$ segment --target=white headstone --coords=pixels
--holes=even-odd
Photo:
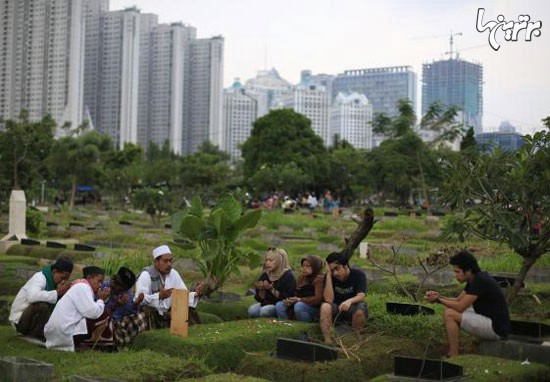
[[[10,198],[9,223],[9,233],[1,240],[19,240],[23,238],[27,238],[26,233],[26,199],[25,194],[23,190],[12,190]]]
[[[367,259],[368,249],[368,242],[362,242],[359,244],[359,248],[360,258],[363,259]]]

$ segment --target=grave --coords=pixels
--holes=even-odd
[[[415,381],[429,380],[446,381],[462,379],[464,376],[462,366],[457,365],[437,359],[428,359],[412,357],[394,356],[394,372],[393,376],[402,377],[414,378]]]
[[[235,293],[229,292],[219,291],[219,290],[214,293],[212,297],[203,297],[204,301],[210,302],[221,303],[232,303],[241,301],[241,297],[240,295]]]
[[[18,268],[17,267],[15,276],[18,278],[20,278],[26,280],[30,279],[37,271],[35,269],[23,268]]]
[[[517,278],[513,277],[504,276],[496,275],[492,275],[492,277],[496,280],[500,287],[505,288],[513,286]],[[521,283],[521,288],[524,288],[525,286],[524,282]]]
[[[122,380],[106,378],[89,376],[85,376],[73,375],[70,380],[72,382],[122,382]]]
[[[522,361],[527,360],[530,362],[537,362],[546,365],[550,365],[550,343],[547,342],[540,344],[531,343],[511,339],[507,340],[498,340],[494,341],[484,340],[479,343],[479,352],[482,354],[508,359]]]
[[[77,251],[88,251],[92,252],[96,250],[96,248],[88,245],[82,244],[77,244],[79,243],[75,244],[74,245],[74,249]]]
[[[29,358],[9,356],[0,357],[0,374],[2,381],[13,382],[26,382],[30,381],[37,382],[47,382],[52,381],[53,371],[53,365]]]
[[[40,245],[40,241],[35,240],[26,238],[21,239],[21,245],[35,246],[39,246]]]
[[[65,248],[67,247],[66,244],[50,241],[46,241],[46,247],[53,248]]]
[[[27,237],[26,234],[26,199],[24,191],[20,190],[12,190],[10,197],[9,218],[9,223],[8,234],[2,238],[2,241],[15,240],[19,240]]]
[[[58,225],[57,223],[53,222],[46,222],[46,226],[49,227],[57,227]]]
[[[396,217],[398,216],[398,212],[394,211],[385,211],[384,214],[384,216],[389,217]]]
[[[434,309],[417,304],[402,303],[394,302],[386,302],[386,312],[393,314],[407,315],[409,316],[421,314],[432,315],[436,313]]]
[[[120,223],[118,224],[123,225],[132,225],[132,223],[128,221],[122,220],[118,222]]]
[[[277,341],[276,357],[278,358],[299,361],[315,362],[332,361],[337,359],[338,355],[337,351],[335,348],[320,344],[317,343],[285,338],[278,338]]]
[[[550,341],[550,325],[542,323],[536,322],[513,320],[510,321],[511,331],[509,335],[509,339],[523,341],[532,343],[541,344],[547,341]]]
[[[104,378],[98,377],[91,377],[87,375],[73,375],[71,378],[71,382],[115,382],[122,381],[119,379]]]

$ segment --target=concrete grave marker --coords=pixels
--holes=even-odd
[[[53,365],[36,360],[28,358],[9,356],[0,357],[0,377],[2,381],[15,382],[27,382],[31,381],[36,382],[48,382],[52,381],[53,369]]]
[[[20,190],[12,190],[10,198],[9,221],[9,233],[1,240],[19,240],[23,238],[27,238],[26,233],[26,199],[24,191]]]

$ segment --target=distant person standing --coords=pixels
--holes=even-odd
[[[73,269],[73,263],[71,259],[67,257],[60,257],[53,264],[45,266],[41,271],[34,274],[25,284],[17,294],[12,304],[10,313],[9,320],[19,333],[43,340],[44,338],[44,327],[50,316],[57,302],[69,289],[71,285],[67,282]]]
[[[454,266],[455,279],[462,283],[466,283],[464,290],[455,298],[441,296],[439,292],[433,291],[426,292],[425,299],[432,303],[439,303],[445,306],[444,317],[444,322],[449,343],[448,357],[453,357],[459,355],[459,341],[460,329],[480,338],[494,340],[506,338],[510,330],[510,321],[508,309],[504,294],[495,279],[486,272],[481,271],[476,259],[471,252],[464,250],[451,257],[450,264]]]
[[[314,193],[311,193],[308,197],[308,202],[307,200],[309,210],[312,212],[316,209],[318,205],[318,201]]]

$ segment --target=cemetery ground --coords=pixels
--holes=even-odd
[[[246,319],[247,307],[253,303],[253,297],[245,294],[262,271],[242,266],[240,274],[231,276],[213,301],[202,301],[198,307],[203,324],[189,327],[189,337],[171,336],[167,330],[156,330],[140,334],[131,348],[115,353],[97,352],[67,353],[48,350],[21,340],[7,322],[9,304],[28,276],[48,261],[62,254],[72,256],[77,264],[72,277],[80,277],[82,266],[94,264],[104,267],[110,275],[124,264],[136,272],[151,263],[151,249],[161,244],[170,244],[177,260],[175,264],[189,288],[204,277],[186,256],[186,252],[175,244],[170,218],[165,216],[160,226],[153,225],[144,214],[128,211],[81,208],[44,213],[39,233],[30,236],[41,245],[15,245],[0,255],[0,355],[30,358],[53,365],[53,381],[65,381],[76,375],[106,378],[123,381],[178,381],[189,380],[212,381],[332,381],[344,378],[349,381],[390,380],[394,355],[438,359],[447,348],[440,305],[423,304],[421,297],[426,290],[435,288],[450,296],[457,295],[463,287],[454,281],[450,266],[431,275],[419,289],[418,284],[426,274],[418,262],[437,252],[447,253],[457,248],[467,247],[473,251],[485,271],[512,276],[519,270],[521,259],[507,248],[490,242],[473,240],[463,243],[438,241],[439,230],[447,216],[436,217],[399,212],[396,216],[385,216],[383,208],[374,210],[377,222],[365,240],[369,243],[370,254],[378,266],[356,253],[349,263],[366,271],[369,283],[368,298],[370,314],[365,335],[359,339],[347,331],[337,330],[335,334],[339,345],[338,360],[327,362],[297,362],[275,357],[277,337],[321,342],[318,325],[272,319]],[[288,251],[295,274],[299,271],[300,258],[310,254],[324,256],[343,247],[343,239],[357,227],[350,217],[353,212],[344,210],[338,219],[322,213],[265,211],[256,227],[245,232],[239,240],[243,248],[262,253],[269,247],[278,246]],[[488,381],[519,381],[550,380],[550,359],[547,363],[526,362],[481,355],[479,340],[461,333],[461,356],[448,361],[463,366],[465,375],[471,380]],[[550,258],[546,254],[532,269],[517,299],[510,307],[512,319],[550,323]],[[420,297],[416,303],[435,309],[435,315],[402,316],[386,313],[386,302],[414,302],[410,297]],[[0,230],[7,232],[7,213],[0,216]]]

